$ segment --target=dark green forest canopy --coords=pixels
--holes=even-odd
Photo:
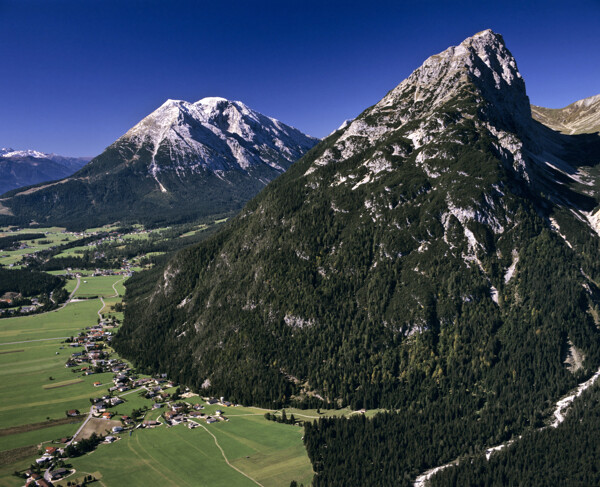
[[[39,233],[23,233],[25,234],[11,235],[0,237],[0,250],[9,250],[14,248],[21,242],[28,240],[40,239],[45,237],[45,234]]]
[[[600,331],[596,323],[600,294],[599,240],[584,216],[597,208],[598,183],[584,187],[544,162],[546,143],[574,174],[583,166],[591,181],[597,174],[598,135],[572,138],[557,134],[527,118],[528,103],[522,82],[510,86],[505,98],[527,103],[526,108],[484,99],[494,88],[477,85],[492,73],[474,79],[451,72],[445,82],[451,92],[438,93],[441,81],[429,89],[402,84],[345,128],[328,137],[258,195],[216,235],[180,253],[166,265],[131,281],[127,290],[125,324],[113,343],[120,352],[147,370],[162,371],[194,389],[241,403],[277,408],[285,404],[326,407],[381,408],[389,411],[374,418],[328,419],[306,428],[305,441],[316,474],[315,485],[409,485],[419,473],[541,426],[557,400],[600,366]],[[582,368],[570,371],[564,362],[571,347],[585,357]]]
[[[491,456],[489,461],[482,455],[465,458],[458,467],[446,469],[432,478],[430,485],[434,487],[465,485],[478,485],[495,486],[514,485],[551,486],[562,485],[585,486],[600,485],[600,471],[597,460],[600,455],[600,389],[596,386],[576,401],[565,422],[558,429],[550,428],[525,436],[509,448]]]
[[[63,226],[70,230],[79,230],[119,222],[126,224],[139,223],[155,227],[188,222],[208,217],[220,218],[238,210],[265,185],[259,181],[246,179],[244,175],[233,172],[229,181],[225,182],[209,172],[189,175],[184,180],[173,174],[166,175],[163,183],[173,189],[169,194],[162,194],[147,170],[146,160],[95,177],[88,175],[85,168],[59,184],[39,185],[40,190],[25,192],[21,189],[6,194],[5,206],[9,205],[12,215],[0,215],[0,225],[23,225],[34,221],[40,224]],[[114,148],[95,159],[95,168],[101,167],[104,158],[111,162],[119,148]],[[196,189],[200,186],[205,188],[200,192]]]
[[[147,294],[129,294],[126,325],[116,342],[123,352],[132,355],[142,342],[145,351],[134,358],[146,366],[169,371],[180,379],[198,387],[208,378],[214,389],[244,402],[277,404],[302,395],[287,375],[294,376],[331,402],[370,407],[398,407],[427,393],[422,385],[431,382],[436,395],[457,386],[469,390],[485,403],[495,397],[493,385],[517,374],[523,382],[518,388],[525,391],[538,376],[552,375],[550,390],[526,398],[534,410],[575,382],[559,360],[569,340],[584,351],[591,367],[598,361],[598,332],[588,311],[595,303],[595,285],[588,283],[589,293],[583,286],[582,264],[593,279],[599,274],[596,261],[569,249],[538,214],[535,193],[500,162],[488,136],[463,117],[452,125],[452,137],[459,136],[470,144],[451,144],[440,138],[439,146],[453,155],[443,160],[447,172],[434,181],[416,166],[406,138],[397,132],[348,159],[320,167],[317,176],[304,176],[315,160],[334,148],[339,133],[324,141],[252,201],[222,232],[195,248],[184,251],[162,271],[159,287],[152,287],[158,277],[148,276]],[[405,147],[403,155],[387,157],[394,168],[379,179],[351,190],[335,181],[351,173],[358,182],[365,176],[361,162],[390,147]],[[470,204],[495,216],[505,228],[501,234],[474,220],[462,223],[448,209],[448,194],[455,206]],[[519,258],[518,272],[508,283],[503,279],[516,251]],[[580,230],[582,244],[596,250],[598,240]],[[552,364],[541,372],[532,366],[532,352],[539,362]],[[452,120],[459,117],[455,102],[444,115]],[[476,237],[479,247],[473,252],[465,230]],[[365,202],[382,209],[379,215],[369,211]],[[492,300],[491,288],[498,289],[498,304]]]
[[[43,272],[39,272],[26,269],[5,269],[0,267],[0,296],[7,292],[16,292],[28,297],[38,295],[43,293],[47,294],[65,285],[64,277],[54,276]]]

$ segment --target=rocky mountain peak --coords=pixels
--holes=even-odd
[[[578,108],[586,108],[591,106],[599,102],[600,102],[600,94],[598,94],[575,102],[574,101],[573,105]]]
[[[310,137],[291,127],[251,109],[241,102],[218,97],[206,97],[194,103],[170,99],[136,125],[117,141],[116,145],[128,145],[136,153],[143,151],[151,153],[148,169],[155,179],[158,171],[175,170],[179,175],[188,170],[196,171],[200,169],[215,171],[241,170],[246,171],[265,164],[280,173],[316,143],[317,139]]]
[[[31,157],[34,158],[52,158],[55,154],[50,154],[44,153],[34,150],[15,150],[11,148],[0,148],[0,157],[11,158]]]
[[[337,138],[332,149],[324,152],[307,171],[308,175],[340,156],[345,160],[380,145],[392,147],[392,156],[405,156],[419,149],[417,163],[434,158],[432,154],[443,154],[446,149],[435,148],[431,145],[464,143],[461,139],[467,131],[472,130],[471,121],[482,131],[489,131],[492,137],[502,139],[497,143],[507,162],[527,178],[525,164],[520,153],[522,143],[519,137],[527,137],[532,122],[531,111],[523,80],[512,55],[505,45],[502,36],[490,30],[485,30],[442,52],[430,57],[405,80],[392,90],[378,103],[332,135]],[[376,173],[392,169],[391,158],[379,150],[372,164]],[[410,139],[410,147],[405,147],[397,141],[390,141],[397,138]],[[447,169],[440,166],[438,173]]]
[[[407,106],[422,102],[417,108],[425,114],[433,112],[444,103],[456,96],[458,92],[468,84],[475,87],[478,95],[488,103],[487,117],[498,119],[510,129],[516,130],[516,127],[528,124],[531,117],[528,98],[526,94],[525,85],[514,58],[506,47],[502,36],[488,29],[466,39],[457,46],[453,46],[440,53],[430,57],[404,81],[394,89],[375,106],[382,108],[401,105]],[[414,118],[414,108],[409,115]]]

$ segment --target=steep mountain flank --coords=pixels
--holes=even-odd
[[[535,106],[531,107],[533,116],[536,120],[557,131],[567,134],[588,134],[600,132],[600,94],[577,101],[561,109],[553,109]]]
[[[2,148],[0,152],[0,195],[10,190],[34,184],[63,178],[72,174],[89,162],[92,158],[79,158],[65,157],[54,154],[49,154],[31,150],[23,151],[16,151],[12,149]]]
[[[166,267],[130,281],[125,324],[115,341],[116,348],[144,368],[166,371],[173,377],[208,394],[225,395],[235,401],[279,407],[283,404],[384,408],[396,411],[367,421],[363,418],[322,421],[306,430],[305,441],[316,472],[315,485],[405,485],[425,469],[454,459],[467,450],[501,442],[515,433],[540,424],[552,402],[600,364],[600,332],[592,319],[598,304],[598,187],[596,176],[599,148],[597,135],[566,136],[533,121],[524,82],[501,36],[486,30],[431,58],[375,105],[328,137],[249,203],[217,236],[176,256]],[[582,368],[573,372],[563,364],[572,345],[585,357]]]
[[[12,214],[12,219],[5,217],[6,222],[28,223],[32,220],[46,224],[58,224],[74,228],[107,223],[112,221],[139,222],[152,224],[171,223],[212,215],[225,214],[237,210],[271,180],[283,172],[316,143],[316,139],[307,136],[295,129],[252,110],[242,103],[219,98],[206,98],[194,103],[169,100],[134,127],[81,170],[71,177],[50,185],[41,185],[9,193],[0,201],[5,213]]]

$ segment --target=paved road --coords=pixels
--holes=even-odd
[[[67,444],[68,447],[73,441],[74,441],[77,436],[83,429],[92,417],[92,412],[90,408],[90,412],[89,412],[87,417],[83,423]]]
[[[70,303],[73,298],[74,295],[78,289],[80,285],[81,281],[79,276],[77,276],[77,282],[76,286],[69,296],[67,300],[60,307],[50,312],[54,312],[58,311],[62,309]],[[54,301],[51,296],[52,301],[54,302]]]
[[[58,309],[61,309],[65,307],[72,299],[80,286],[81,282],[81,280],[79,276],[77,276],[77,283],[75,287],[71,293],[68,298],[63,305]]]

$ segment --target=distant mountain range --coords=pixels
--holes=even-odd
[[[367,419],[359,413],[348,419],[329,418],[306,427],[304,440],[316,474],[312,486],[411,485],[419,473],[470,454],[484,454],[486,448],[542,426],[551,405],[600,367],[600,211],[600,134],[567,135],[556,131],[555,118],[535,121],[518,65],[500,35],[487,29],[432,57],[373,106],[326,138],[256,196],[218,234],[176,255],[167,265],[131,278],[123,327],[113,342],[118,351],[144,370],[164,371],[177,382],[232,401],[277,409],[283,406],[381,408],[389,412]],[[577,103],[564,128],[578,132],[593,131],[592,100]]]
[[[249,108],[241,102],[212,97],[192,103],[170,99],[135,126],[82,169],[71,176],[50,184],[43,184],[10,192],[0,199],[0,221],[24,224],[32,222],[82,228],[116,221],[167,224],[216,215],[225,215],[237,210],[269,182],[282,173],[296,160],[306,153],[318,140]]]
[[[91,160],[91,158],[80,158],[66,157],[55,154],[50,154],[32,150],[16,150],[9,148],[0,148],[0,195],[10,190],[43,182],[56,180],[69,176],[81,168]]]
[[[574,102],[562,109],[552,109],[536,106],[532,106],[532,114],[535,119],[555,130],[567,134],[577,134],[596,133],[600,132],[600,94]]]

